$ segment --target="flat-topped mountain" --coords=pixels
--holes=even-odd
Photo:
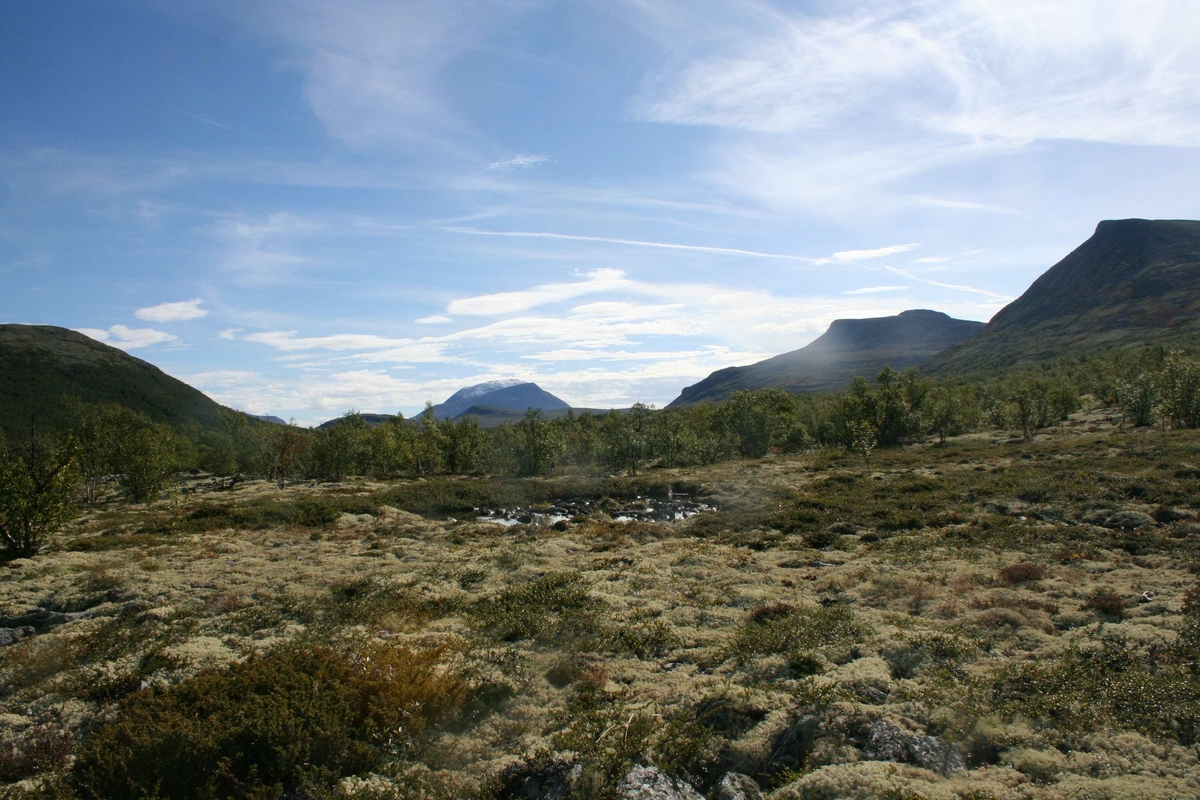
[[[845,388],[855,376],[872,377],[886,365],[899,370],[922,365],[937,353],[976,334],[984,328],[984,323],[951,318],[944,313],[930,310],[909,310],[892,317],[835,320],[826,332],[805,347],[745,367],[731,367],[716,371],[697,384],[688,387],[668,406],[679,407],[696,403],[720,401],[736,391],[744,389],[780,388],[797,393],[831,391]]]
[[[1099,222],[1094,235],[1037,279],[1021,296],[994,316],[982,333],[931,360],[926,369],[934,374],[969,373],[1121,346],[1145,344],[1200,334],[1200,221],[1129,219]]]
[[[170,376],[151,364],[75,331],[55,326],[4,324],[0,326],[0,425],[11,441],[14,434],[27,432],[32,421],[40,427],[51,426],[62,421],[57,418],[63,411],[63,398],[73,398],[88,402],[115,403],[146,414],[153,420],[176,425],[194,421],[208,428],[217,426],[223,407],[196,389]]]
[[[504,409],[524,412],[530,408],[543,411],[565,411],[570,407],[567,403],[542,389],[534,383],[517,380],[503,380],[486,382],[461,389],[433,408],[438,419],[457,418],[475,406],[491,409]]]

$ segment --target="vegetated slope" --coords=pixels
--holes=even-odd
[[[486,382],[461,389],[442,403],[433,407],[438,419],[456,418],[468,411],[473,406],[515,410],[522,413],[531,408],[544,411],[565,411],[570,407],[567,403],[542,389],[534,383],[515,380]]]
[[[194,421],[205,427],[217,426],[222,407],[198,390],[170,376],[151,364],[77,332],[57,326],[0,324],[0,425],[11,440],[14,434],[28,432],[31,421],[41,427],[56,425],[63,410],[63,398],[76,398],[83,401],[116,403],[145,414],[154,420],[175,425]]]
[[[504,423],[515,424],[523,419],[528,409],[500,408],[482,405],[472,405],[459,415],[456,419],[460,420],[466,417],[474,418],[481,428],[489,429],[499,427]],[[573,408],[558,408],[560,409],[541,410],[540,419],[545,420],[554,420],[564,416],[573,411],[577,415],[587,413],[596,416],[607,414],[611,409]]]
[[[395,418],[395,415],[389,414],[358,412],[358,416],[361,417],[368,427],[373,428]],[[337,417],[326,421],[317,426],[320,429],[328,429],[336,426],[344,420],[344,417]]]
[[[1102,349],[1167,341],[1200,334],[1200,221],[1129,219],[1099,222],[1094,235],[1037,279],[1019,298],[1000,311],[978,335],[933,358],[926,369],[935,374],[965,374]]]
[[[742,389],[782,388],[797,393],[842,390],[858,375],[872,377],[886,365],[899,370],[925,363],[937,353],[978,333],[985,325],[980,322],[955,319],[941,312],[926,310],[910,310],[891,317],[835,320],[824,334],[805,347],[744,367],[731,367],[716,371],[699,383],[685,388],[669,407],[719,401]]]

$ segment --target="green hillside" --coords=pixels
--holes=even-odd
[[[933,357],[924,370],[936,375],[971,374],[1122,347],[1185,341],[1200,335],[1200,221],[1160,221],[1131,219],[1100,222],[1093,236],[1042,275],[1018,299],[1001,310],[980,334]]]
[[[216,426],[222,407],[199,391],[166,374],[151,364],[72,330],[53,326],[0,324],[0,426],[8,438],[28,430],[32,421],[39,426],[52,426],[61,422],[65,398],[76,398],[84,401],[116,403],[145,414],[156,421],[177,425],[193,421],[207,428]]]

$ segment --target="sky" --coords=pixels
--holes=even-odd
[[[165,2],[8,0],[0,5],[0,321],[66,326],[132,353],[234,408],[313,424],[351,410],[411,414],[469,384],[507,378],[531,380],[577,407],[624,407],[636,401],[663,405],[715,369],[749,363],[808,344],[834,319],[883,316],[918,307],[985,321],[1110,218],[1200,218],[1200,7],[1192,0],[972,0],[784,3],[761,0],[288,0]]]

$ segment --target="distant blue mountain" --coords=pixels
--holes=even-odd
[[[542,389],[534,383],[515,380],[503,380],[483,383],[461,389],[442,403],[433,406],[437,419],[456,418],[475,406],[486,407],[492,409],[507,409],[523,412],[530,408],[545,411],[565,411],[570,407],[567,403]]]
[[[273,415],[249,415],[251,418],[280,425],[288,425],[287,421]]]

